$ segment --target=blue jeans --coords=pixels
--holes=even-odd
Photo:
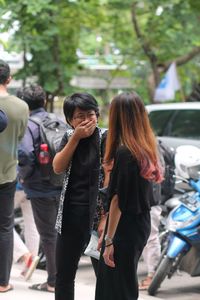
[[[14,215],[14,197],[16,186],[16,181],[7,183],[0,185],[0,285],[5,286],[9,284],[10,273],[12,265],[13,253],[13,237]]]

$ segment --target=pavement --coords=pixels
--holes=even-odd
[[[52,293],[36,291],[29,289],[29,286],[36,283],[42,283],[46,281],[46,271],[36,269],[32,276],[31,280],[27,282],[20,276],[20,271],[21,273],[22,266],[18,265],[19,264],[14,264],[12,268],[11,274],[11,278],[10,283],[14,286],[13,290],[6,293],[1,293],[0,300],[54,300],[54,294]],[[77,274],[76,280],[75,295],[75,300],[94,300],[95,286],[95,278],[90,261],[88,257],[83,256],[81,259],[79,268]],[[141,292],[139,300],[163,300],[160,298],[148,296],[147,292]]]

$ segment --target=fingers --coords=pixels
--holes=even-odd
[[[88,123],[85,127],[87,131],[88,129],[88,132],[93,131],[94,131],[95,127],[96,129],[96,124],[93,123],[91,124],[88,125]]]
[[[92,123],[85,125],[85,132],[87,136],[93,135],[92,134],[94,131],[96,127],[96,123],[95,125],[92,121]]]
[[[76,126],[86,126],[84,125],[88,124],[88,120],[85,120],[81,122]],[[91,121],[90,120],[90,122],[91,122]]]
[[[112,268],[116,267],[115,266],[114,260],[112,256],[107,255],[103,255],[104,260],[105,264]]]
[[[105,249],[105,250],[103,254],[103,256],[105,264],[112,268],[116,267],[115,266],[114,257],[114,250],[113,245],[108,248],[110,249],[106,248]]]
[[[92,123],[94,124],[86,125],[86,130],[87,130],[89,134],[93,133],[96,127],[96,124]]]
[[[96,120],[92,120],[88,122],[87,120],[83,121],[78,125],[81,126],[88,128],[93,125],[97,126],[95,125],[97,124]]]
[[[88,131],[92,130],[96,128],[96,124],[98,124],[94,121],[92,121],[86,122],[85,121],[79,124],[80,128],[81,127],[87,131]]]
[[[98,241],[97,250],[100,251],[102,247],[102,241],[98,240],[100,241]]]
[[[100,236],[98,242],[97,250],[99,250],[100,251],[102,247],[103,239],[103,233],[102,231],[101,235],[98,236]]]
[[[85,138],[91,136],[93,133],[96,127],[96,122],[92,121],[86,122],[88,121],[84,121],[77,125],[77,127],[75,129],[76,134],[81,138]]]

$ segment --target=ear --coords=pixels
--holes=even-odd
[[[68,124],[73,128],[74,128],[73,124],[74,123],[70,121],[72,120],[67,120],[66,118],[66,123]]]
[[[9,84],[12,79],[12,75],[11,77],[10,75],[5,83],[7,86]]]

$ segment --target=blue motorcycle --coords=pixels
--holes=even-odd
[[[200,149],[198,149],[198,163],[192,164],[190,159],[190,165],[184,164],[181,160],[181,166],[184,170],[184,177],[181,177],[183,181],[188,183],[193,190],[193,192],[187,192],[179,198],[179,205],[172,210],[167,218],[166,227],[168,234],[167,242],[162,254],[161,259],[157,267],[155,274],[149,287],[147,292],[151,295],[154,295],[166,277],[171,278],[174,273],[177,269],[182,270],[188,273],[192,276],[200,276],[200,154]],[[187,157],[182,156],[182,160]],[[187,179],[186,177],[187,172]]]

